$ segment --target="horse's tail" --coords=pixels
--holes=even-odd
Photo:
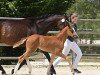
[[[20,41],[16,42],[13,46],[13,48],[15,48],[19,46],[24,43],[27,39],[29,37],[24,37],[26,38],[22,38]]]

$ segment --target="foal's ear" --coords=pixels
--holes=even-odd
[[[67,25],[66,28],[69,29],[71,28]]]

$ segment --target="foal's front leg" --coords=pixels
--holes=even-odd
[[[66,60],[69,64],[69,66],[73,75],[74,75],[73,65],[72,65],[70,60],[68,56],[67,57],[61,52],[59,52],[56,54]]]

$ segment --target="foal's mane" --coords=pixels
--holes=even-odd
[[[65,28],[60,31],[57,35],[57,38],[62,41],[64,42],[66,38],[67,34],[66,36],[66,33],[69,28],[67,25]]]

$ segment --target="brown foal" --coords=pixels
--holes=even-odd
[[[21,39],[19,42],[15,43],[15,46],[14,44],[13,48],[17,47],[22,44],[26,41],[26,52],[24,54],[20,56],[18,61],[20,64],[23,60],[28,58],[31,54],[31,53],[36,51],[37,49],[38,48],[42,50],[47,52],[51,52],[52,53],[51,58],[51,60],[49,64],[48,71],[49,71],[54,59],[55,55],[58,56],[59,56],[66,60],[67,61],[68,61],[71,71],[73,72],[73,67],[69,58],[68,59],[68,55],[67,58],[62,52],[64,45],[64,43],[67,37],[69,36],[73,37],[74,35],[71,31],[71,30],[67,25],[64,29],[59,32],[57,36],[46,36],[35,34],[25,38]]]

